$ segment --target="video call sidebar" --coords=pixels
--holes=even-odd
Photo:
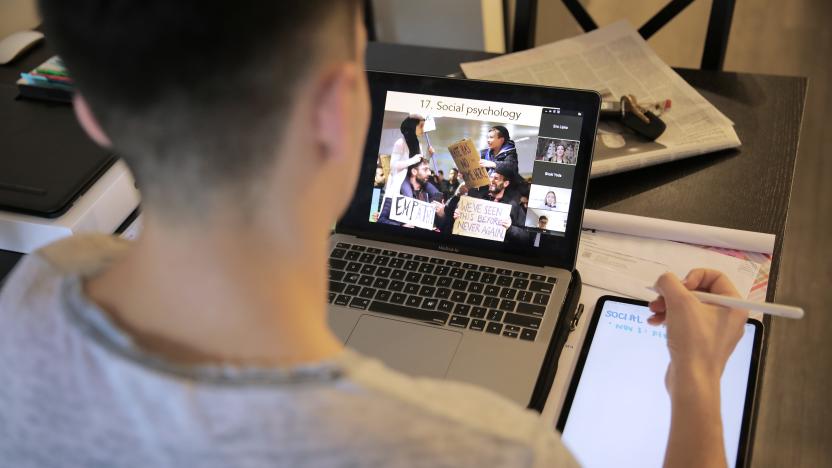
[[[544,108],[541,113],[541,117],[538,138],[573,142],[576,149],[579,143],[583,117],[580,112],[564,110],[557,108]],[[533,164],[532,183],[532,193],[556,189],[563,194],[563,188],[571,195],[574,179],[575,165],[541,160],[535,160]],[[527,212],[526,227],[549,234],[563,233],[566,229],[567,209],[559,209],[544,205],[539,205]],[[540,222],[540,217],[546,215],[547,223],[544,228]],[[578,154],[575,161],[582,156]],[[564,206],[568,207],[568,199]],[[565,204],[561,201],[561,207]]]

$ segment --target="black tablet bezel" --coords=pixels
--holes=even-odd
[[[471,80],[388,73],[369,71],[368,77],[372,102],[372,115],[368,132],[360,176],[353,200],[336,227],[336,232],[389,242],[539,266],[553,266],[570,270],[574,269],[591,164],[601,98],[597,92]],[[445,235],[439,236],[435,232],[371,223],[368,218],[372,195],[372,181],[375,173],[384,116],[387,91],[393,91],[512,103],[544,107],[557,107],[579,111],[584,114],[580,139],[581,155],[575,167],[575,176],[567,223],[568,229],[564,237],[545,236],[546,243],[539,247],[519,246],[466,237]]]
[[[746,323],[754,325],[755,331],[749,374],[740,432],[740,436],[735,467],[744,467],[750,458],[749,453],[750,445],[750,435],[756,402],[756,393],[761,361],[765,327],[762,322],[750,318]],[[565,427],[571,407],[598,323],[604,305],[606,301],[647,306],[648,302],[634,299],[607,295],[599,298],[590,321],[585,337],[556,426],[557,430],[562,433]]]

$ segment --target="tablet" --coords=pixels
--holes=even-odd
[[[669,397],[665,384],[665,373],[670,360],[667,348],[665,327],[646,324],[651,315],[646,302],[604,295],[598,302],[585,339],[557,426],[563,441],[582,465],[588,467],[662,467],[669,432],[671,410]],[[725,447],[729,466],[743,466],[748,458],[748,443],[763,334],[762,322],[749,320],[745,326],[745,332],[727,363],[721,381],[721,407]]]

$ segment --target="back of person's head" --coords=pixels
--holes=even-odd
[[[218,192],[246,195],[258,175],[273,164],[293,106],[293,94],[310,71],[332,60],[353,56],[358,1],[306,0],[302,2],[206,1],[38,0],[47,36],[64,60],[81,93],[118,155],[124,158],[136,176],[145,203],[164,208],[165,213],[209,201]]]

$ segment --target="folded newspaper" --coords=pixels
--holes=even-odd
[[[598,91],[608,99],[617,99],[626,94],[635,95],[640,103],[662,102],[668,99],[672,102],[671,110],[660,115],[667,125],[666,131],[655,141],[647,141],[613,122],[602,121],[599,126],[591,175],[596,177],[716,151],[741,146],[731,121],[659,58],[638,33],[627,21],[621,21],[580,36],[559,41],[532,49],[477,62],[462,63],[461,67],[467,78],[563,87],[591,89]]]

